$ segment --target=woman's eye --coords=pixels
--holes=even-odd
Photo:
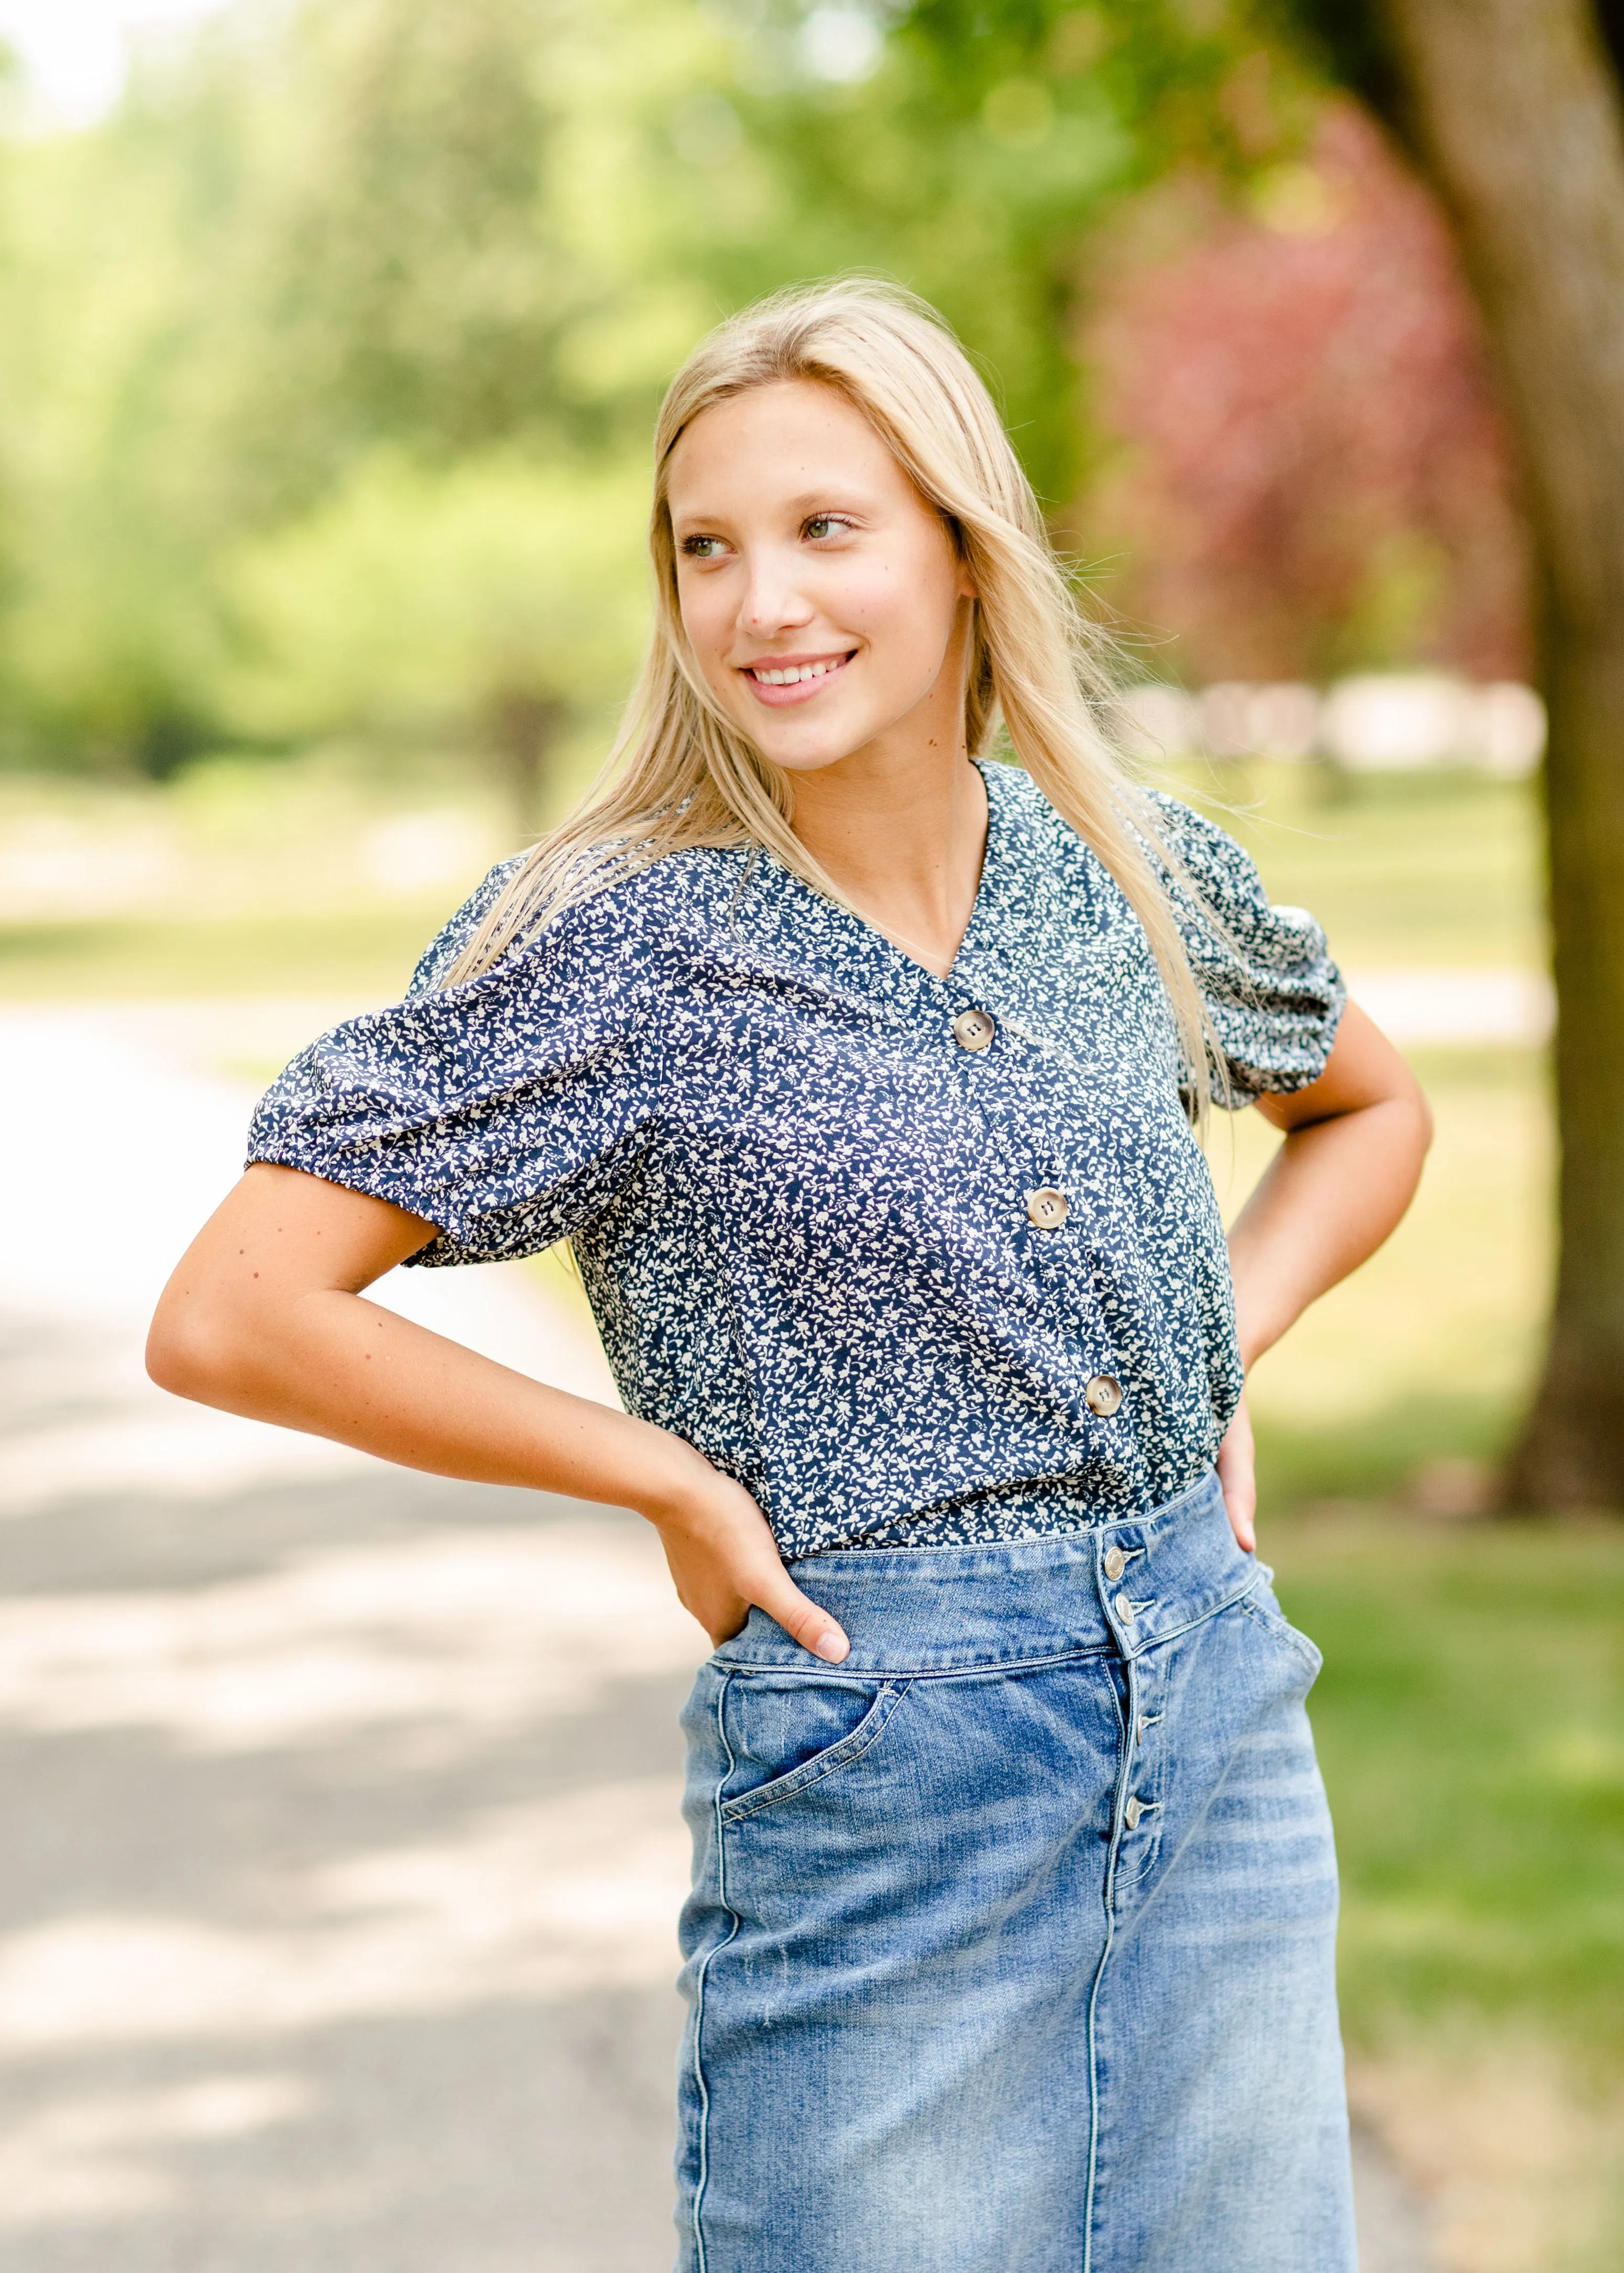
[[[849,528],[850,524],[839,517],[831,514],[820,514],[809,517],[804,525],[804,534],[815,542]]]
[[[683,540],[681,550],[686,557],[696,559],[709,559],[716,557],[721,549],[722,541],[717,537],[701,535],[688,537]]]

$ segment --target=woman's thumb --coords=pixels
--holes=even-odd
[[[839,1663],[849,1654],[850,1642],[837,1621],[808,1597],[786,1576],[780,1584],[774,1584],[760,1597],[760,1606],[804,1648],[826,1662]]]

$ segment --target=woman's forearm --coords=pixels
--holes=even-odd
[[[397,1464],[470,1481],[534,1488],[635,1509],[657,1526],[680,1597],[716,1642],[737,1632],[756,1604],[815,1654],[838,1662],[848,1646],[837,1624],[789,1579],[765,1519],[749,1493],[678,1436],[590,1400],[541,1384],[365,1300],[363,1290],[432,1238],[434,1227],[390,1205],[290,1169],[252,1167],[184,1257],[160,1303],[148,1341],[148,1372],[172,1392],[250,1417],[336,1439]]]
[[[536,1382],[353,1293],[326,1289],[304,1292],[282,1306],[269,1302],[236,1332],[228,1318],[193,1323],[187,1355],[166,1347],[162,1312],[154,1333],[154,1377],[177,1393],[252,1418],[333,1438],[403,1466],[469,1481],[538,1488],[656,1512],[670,1504],[707,1465],[680,1439],[605,1406]]]
[[[1259,1108],[1286,1139],[1230,1232],[1229,1244],[1241,1352],[1247,1367],[1282,1335],[1311,1302],[1372,1256],[1399,1222],[1417,1189],[1432,1129],[1425,1096],[1402,1059],[1356,1004],[1349,1003],[1325,1072],[1312,1084],[1289,1096],[1260,1099]]]
[[[432,1235],[432,1228],[387,1205],[286,1169],[252,1169],[184,1257],[161,1301],[148,1341],[148,1371],[174,1393],[261,1421],[336,1439],[402,1465],[468,1480],[542,1488],[658,1514],[710,1472],[700,1455],[676,1437],[613,1409],[541,1384],[366,1300],[362,1290]]]
[[[1352,1272],[1381,1245],[1403,1215],[1415,1189],[1428,1138],[1425,1109],[1417,1098],[1401,1096],[1289,1133],[1231,1231],[1229,1242],[1241,1349],[1247,1365],[1280,1339],[1314,1300]]]

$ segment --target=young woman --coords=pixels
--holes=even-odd
[[[1111,753],[1109,685],[985,388],[946,330],[901,293],[844,282],[778,297],[721,326],[673,382],[659,422],[651,536],[659,605],[648,665],[606,777],[569,823],[491,879],[427,953],[405,1001],[316,1041],[263,1101],[245,1176],[182,1262],[154,1324],[151,1369],[171,1390],[436,1472],[629,1505],[658,1527],[680,1594],[715,1643],[688,1711],[695,1881],[686,1912],[679,2230],[689,2273],[1353,2273],[1347,2138],[1333,1981],[1335,1856],[1303,1704],[1319,1660],[1282,1617],[1256,1559],[1244,1369],[1390,1231],[1417,1181],[1428,1118],[1411,1076],[1343,990],[1311,919],[1269,905],[1249,859],[1215,826],[1131,784]],[[389,1267],[518,1256],[572,1238],[628,1411],[604,1409],[504,1370],[363,1299]],[[1193,1125],[1209,1099],[1259,1108],[1286,1139],[1227,1243]]]

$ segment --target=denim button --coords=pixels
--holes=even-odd
[[[955,1039],[962,1049],[971,1052],[978,1052],[989,1047],[996,1033],[996,1025],[990,1016],[979,1009],[973,1008],[966,1010],[954,1019],[951,1030]]]
[[[1085,1401],[1096,1416],[1107,1418],[1113,1416],[1120,1407],[1124,1396],[1120,1384],[1113,1377],[1100,1375],[1091,1378],[1086,1385],[1084,1392]]]
[[[1056,1188],[1044,1187],[1028,1191],[1025,1197],[1029,1222],[1035,1227],[1045,1229],[1057,1228],[1066,1222],[1069,1208],[1067,1196]]]
[[[1124,1594],[1119,1594],[1115,1597],[1112,1607],[1118,1619],[1124,1623],[1132,1623],[1137,1612],[1137,1605]]]
[[[1114,1583],[1121,1578],[1126,1567],[1128,1557],[1120,1546],[1114,1545],[1106,1551],[1103,1559],[1103,1572],[1108,1581]]]
[[[1124,1811],[1124,1818],[1127,1829],[1132,1832],[1136,1829],[1145,1811],[1141,1802],[1137,1796],[1129,1797]]]

